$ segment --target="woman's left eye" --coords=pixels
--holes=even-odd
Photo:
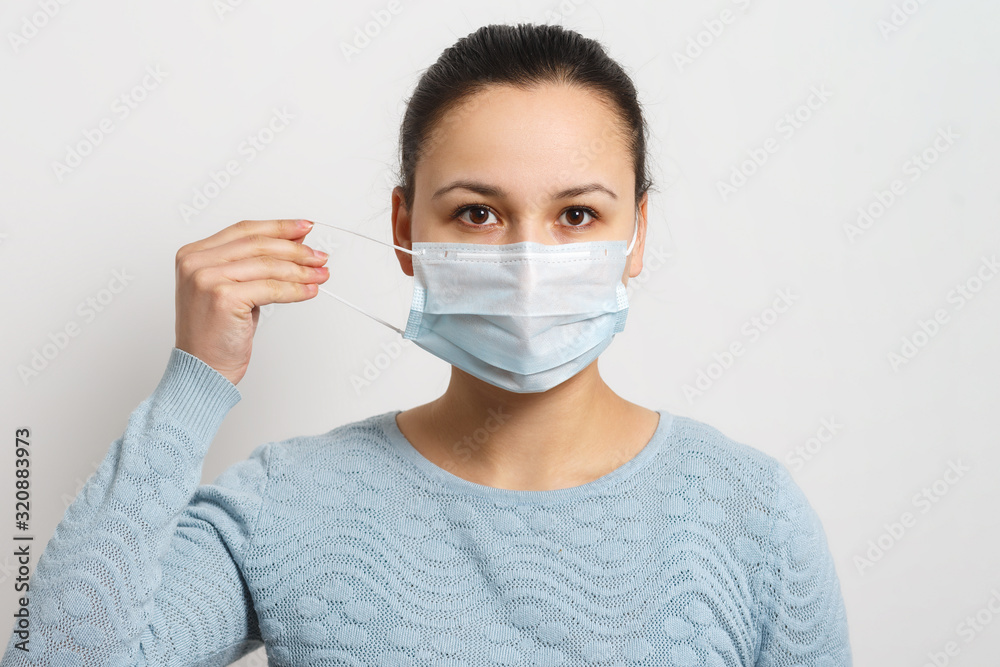
[[[574,207],[567,210],[564,214],[569,216],[567,220],[569,224],[566,226],[575,227],[579,227],[588,226],[592,221],[598,217],[595,211],[594,211],[588,207]],[[585,222],[581,215],[582,213],[590,216],[591,220]]]

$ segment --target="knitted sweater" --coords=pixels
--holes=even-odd
[[[199,485],[203,458],[225,415],[242,397],[236,386],[198,358],[173,347],[160,384],[131,414],[126,428],[60,521],[30,578],[27,652],[15,627],[0,666],[227,665],[263,644],[271,665],[373,665],[390,666],[587,665],[828,667],[852,665],[841,589],[821,523],[783,463],[698,421],[660,411],[659,427],[642,451],[615,470],[585,485],[549,491],[504,490],[467,481],[428,461],[403,437],[393,411],[335,428],[327,433],[262,444],[208,485]]]

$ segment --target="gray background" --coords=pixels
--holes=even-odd
[[[2,79],[0,269],[4,290],[0,385],[4,446],[0,493],[10,524],[0,532],[0,631],[9,632],[13,608],[13,432],[18,426],[32,429],[32,529],[38,554],[76,493],[162,375],[174,338],[174,256],[179,247],[243,219],[309,217],[388,240],[398,127],[405,102],[421,71],[458,38],[489,22],[560,22],[602,42],[635,79],[651,126],[652,193],[645,271],[631,283],[629,326],[602,356],[601,371],[613,388],[631,401],[699,419],[785,462],[823,520],[845,594],[856,665],[922,665],[954,641],[953,665],[985,665],[1000,652],[1000,629],[986,603],[999,604],[996,426],[1000,284],[986,267],[1000,252],[997,3],[981,1],[708,2],[398,2],[399,11],[350,59],[342,51],[388,2],[72,2],[45,18],[37,1],[16,0],[0,9]],[[308,302],[265,307],[240,401],[224,422],[204,463],[205,483],[263,442],[326,431],[340,424],[431,400],[447,385],[448,365],[410,344],[394,358],[380,356],[399,336],[321,293]],[[327,288],[402,326],[412,285],[386,247],[318,226],[306,242],[332,253]],[[294,116],[252,160],[239,150],[242,141],[266,127],[276,108]],[[231,159],[241,170],[189,220],[181,212]],[[113,130],[66,174],[54,167],[108,117]],[[765,146],[778,148],[728,197],[718,187]],[[896,179],[900,190],[879,217],[850,235],[860,207],[877,209]],[[772,320],[768,311],[781,289],[795,296],[791,306]],[[889,354],[901,354],[904,338],[920,344],[914,357],[894,368]],[[745,349],[727,368],[711,366],[736,341]],[[700,396],[685,395],[701,371],[715,376]],[[897,539],[886,530],[907,511],[915,520]],[[858,562],[880,538],[887,550],[864,568]],[[948,319],[929,337],[919,333],[938,310]],[[123,118],[117,98],[144,98]],[[369,384],[358,386],[367,364],[382,366]],[[747,334],[756,316],[771,323],[755,338]],[[142,91],[147,66],[166,74]],[[951,463],[968,470],[943,482]],[[37,352],[45,366],[24,376]],[[783,118],[799,113],[793,134]],[[262,650],[243,663],[263,665]],[[927,487],[935,501],[914,501]],[[79,334],[55,343],[74,324]],[[977,292],[960,299],[958,285]]]

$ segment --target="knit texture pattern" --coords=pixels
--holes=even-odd
[[[323,434],[262,444],[208,485],[200,485],[203,458],[225,415],[242,397],[234,385],[198,358],[173,347],[164,375],[152,394],[131,413],[126,429],[68,509],[40,557],[29,583],[30,638],[12,634],[0,666],[227,665],[263,644],[271,665],[487,666],[492,665],[630,665],[696,667],[836,667],[852,665],[847,622],[839,581],[820,520],[781,462],[700,422],[660,411],[659,426],[643,450],[613,471],[585,485],[549,491],[504,490],[465,481],[424,458],[399,432],[393,411],[341,426]]]

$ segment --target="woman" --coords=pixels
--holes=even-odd
[[[455,43],[420,79],[401,128],[402,180],[391,196],[393,234],[400,265],[417,283],[406,336],[454,365],[445,394],[425,405],[375,416],[317,435],[261,445],[210,485],[198,486],[204,454],[228,410],[239,401],[260,305],[311,299],[329,274],[303,241],[312,224],[292,220],[244,221],[178,251],[177,338],[165,374],[56,528],[31,582],[29,650],[15,629],[1,665],[225,665],[264,643],[270,665],[583,665],[587,664],[828,666],[852,664],[840,586],[821,523],[779,461],[694,420],[644,408],[618,396],[601,380],[595,359],[625,323],[624,284],[641,271],[646,228],[645,127],[631,80],[597,43],[558,26],[491,25]]]

